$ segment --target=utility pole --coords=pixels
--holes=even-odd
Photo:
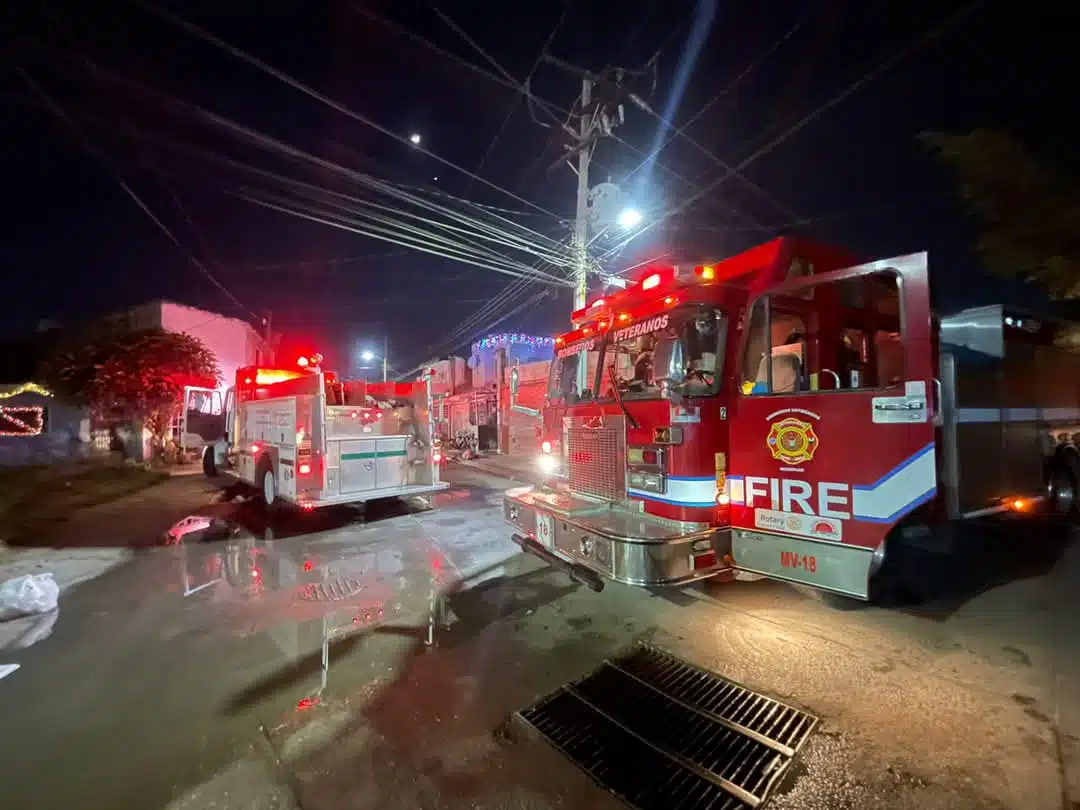
[[[574,239],[575,280],[573,307],[574,312],[587,304],[587,276],[589,264],[588,247],[588,215],[589,169],[592,152],[592,138],[593,120],[587,114],[592,94],[592,78],[586,74],[582,79],[580,127],[578,150],[577,188]],[[578,380],[579,391],[583,390],[582,381],[585,369],[579,367]]]
[[[570,64],[549,54],[544,54],[545,62],[581,78],[582,86],[578,104],[578,126],[576,130],[564,124],[559,127],[568,138],[567,159],[577,152],[577,188],[572,250],[574,276],[573,312],[587,306],[588,276],[591,264],[589,253],[589,225],[591,220],[589,173],[593,151],[598,140],[602,137],[611,135],[614,128],[624,120],[623,101],[630,96],[624,80],[632,73],[621,68],[609,69],[598,75]],[[588,377],[588,364],[580,354],[577,372],[577,388],[581,393],[591,386]]]
[[[276,363],[276,360],[272,337],[272,312],[268,311],[264,319],[264,339],[269,356],[267,359],[267,364],[272,365]]]

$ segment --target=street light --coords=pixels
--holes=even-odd
[[[370,349],[361,349],[359,352],[359,357],[363,363],[370,363],[374,360],[381,357],[382,367],[383,381],[386,382],[388,378],[388,340],[384,336],[381,356]]]
[[[409,139],[411,143],[415,146],[419,146],[421,142],[421,134],[413,132],[415,133],[410,134]]]
[[[643,221],[643,215],[637,208],[625,208],[619,214],[617,218],[617,224],[622,228],[628,230],[635,228]]]

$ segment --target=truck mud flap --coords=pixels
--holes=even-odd
[[[567,561],[548,550],[531,537],[516,534],[512,534],[510,539],[525,552],[534,555],[553,567],[563,571],[573,580],[588,587],[595,592],[600,593],[604,588],[605,584],[602,577],[584,566]]]
[[[797,583],[866,602],[869,598],[869,580],[874,552],[864,548],[744,529],[735,529],[732,533],[732,551],[736,570],[757,574],[773,579]]]

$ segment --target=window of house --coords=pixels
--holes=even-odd
[[[749,317],[742,363],[742,391],[747,394],[789,394],[835,390],[881,389],[900,384],[904,379],[899,275],[889,271],[825,281],[800,291],[800,296],[766,296],[756,301]]]

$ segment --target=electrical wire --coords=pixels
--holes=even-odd
[[[681,135],[725,96],[729,95],[745,79],[762,65],[785,43],[803,28],[816,12],[816,8],[812,8],[783,34],[775,40],[762,52],[752,59],[738,75],[701,107],[693,115],[674,130],[633,169],[624,177],[624,181],[628,180],[655,158],[677,137]]]
[[[492,212],[477,208],[469,201],[447,195],[438,195],[483,213],[486,222],[405,190],[412,187],[392,184],[355,171],[318,157],[231,120],[166,94],[156,93],[164,96],[171,106],[193,114],[197,119],[222,129],[235,137],[240,137],[247,143],[292,159],[304,161],[346,177],[376,191],[413,205],[440,213],[444,216],[473,228],[481,238],[541,256],[550,262],[565,266],[571,261],[564,245],[541,233]],[[326,193],[324,189],[283,177],[279,174],[255,168],[234,159],[196,149],[171,141],[169,146],[199,155],[224,165],[256,174],[264,178],[275,178],[281,182],[296,187]],[[144,91],[146,86],[124,80]],[[561,255],[550,253],[551,248],[561,251]],[[432,223],[446,228],[446,223]],[[139,137],[144,133],[134,132]]]
[[[574,116],[573,112],[535,95],[526,87],[520,84],[504,69],[502,75],[491,72],[442,48],[424,37],[354,2],[351,7],[358,13],[373,21],[378,23],[446,58],[498,84],[516,91],[527,99],[531,99],[552,118],[555,123],[572,137],[577,138],[579,134],[569,127],[568,122]],[[685,176],[663,163],[654,160],[654,164],[666,174],[678,180],[694,191],[700,188]],[[760,221],[728,203],[716,201],[726,209],[726,213],[741,217],[756,225],[761,225]],[[648,161],[650,157],[644,151],[614,133],[613,138],[641,159]],[[611,175],[619,173],[606,168]],[[559,116],[564,116],[567,120],[560,122]],[[485,51],[485,58],[491,58]]]
[[[540,52],[534,62],[526,77],[524,84],[527,88],[531,80],[542,62],[544,54],[548,51],[564,22],[569,12],[569,5],[563,11],[541,46]],[[517,98],[510,107],[473,172],[479,173],[487,161],[518,107],[519,102]],[[449,23],[450,22],[436,6],[432,8]],[[471,182],[466,187],[464,193],[468,192]]]
[[[553,217],[557,215],[538,205],[418,145],[413,144],[405,137],[356,112],[252,55],[179,16],[145,0],[132,0],[140,7],[199,39],[224,51],[238,59],[348,117],[400,142],[486,186],[510,197],[540,212]]]
[[[841,91],[814,109],[778,136],[761,147],[736,165],[732,171],[741,171],[765,155],[842,102],[866,85],[889,70],[901,61],[939,37],[953,26],[972,14],[984,5],[984,0],[975,0],[959,10],[941,20],[918,37],[865,73]],[[731,177],[733,172],[728,171],[697,193],[676,207],[672,213],[680,213],[702,197],[712,192]]]
[[[235,305],[240,309],[258,320],[260,316],[242,303],[214,274],[207,266],[185,247],[175,235],[153,211],[145,201],[135,192],[107,158],[102,154],[86,136],[74,120],[29,74],[20,64],[16,62],[15,69],[34,94],[39,96],[46,107],[69,128],[83,149],[108,169],[114,181],[129,198],[207,279]]]

